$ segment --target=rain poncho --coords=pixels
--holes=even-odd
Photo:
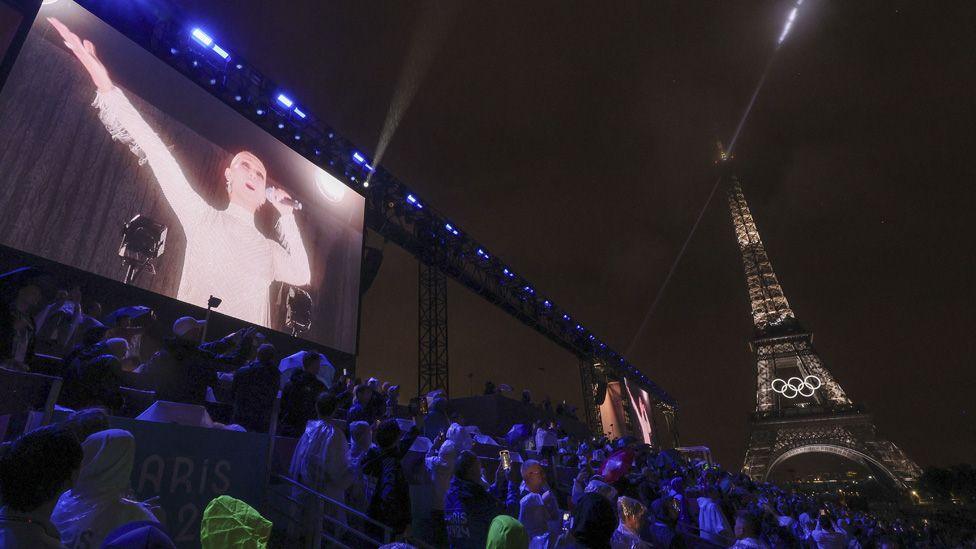
[[[262,549],[266,547],[272,530],[272,524],[248,504],[230,496],[222,495],[211,501],[204,511],[201,522],[201,549]]]
[[[524,526],[513,517],[506,515],[498,515],[492,521],[490,526],[486,545],[486,549],[528,549],[529,539]]]
[[[51,516],[52,521],[60,532],[62,541],[68,547],[83,546],[98,547],[110,532],[122,525],[137,521],[156,521],[156,517],[144,505],[124,498],[130,489],[130,479],[134,462],[135,440],[127,430],[110,429],[90,435],[82,444],[84,455],[78,479],[73,488],[61,495]]]
[[[471,449],[473,445],[473,440],[469,431],[465,427],[453,422],[447,430],[446,435],[447,440],[452,441],[457,451],[460,452]]]
[[[450,486],[451,479],[453,475],[457,453],[453,441],[448,440],[443,442],[439,449],[435,452],[432,446],[426,458],[426,465],[431,474],[433,489],[431,508],[435,510],[444,510],[445,499]]]
[[[338,428],[326,419],[309,421],[293,455],[289,471],[292,478],[312,489],[342,503],[345,503],[345,491],[354,481],[354,471],[350,468],[349,455],[349,448],[343,429]],[[313,499],[303,490],[296,488],[293,494],[300,501],[306,502],[303,506],[306,528],[313,528],[319,514],[326,510],[318,498]],[[344,520],[345,514],[341,509],[329,509],[340,520]]]

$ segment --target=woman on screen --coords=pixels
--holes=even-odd
[[[310,268],[306,250],[291,206],[281,203],[291,196],[277,188],[266,194],[267,172],[261,159],[251,152],[243,151],[234,156],[224,174],[230,204],[226,210],[217,210],[195,192],[171,152],[118,87],[114,85],[106,68],[97,57],[95,46],[88,40],[83,41],[58,19],[48,19],[89,74],[97,90],[94,103],[100,119],[114,139],[127,144],[143,163],[148,162],[165,198],[173,209],[186,235],[185,257],[177,297],[180,301],[206,307],[209,296],[214,295],[223,299],[221,312],[254,324],[270,326],[269,287],[274,280],[301,287],[310,284]],[[276,230],[280,241],[268,240],[254,225],[255,211],[269,199],[280,214]]]

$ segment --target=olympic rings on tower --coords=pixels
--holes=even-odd
[[[774,391],[789,399],[795,398],[798,396],[809,397],[813,396],[815,390],[822,386],[822,382],[819,377],[812,375],[808,375],[804,378],[796,377],[792,377],[785,381],[779,378],[773,380],[771,386]]]

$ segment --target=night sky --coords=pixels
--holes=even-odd
[[[439,45],[382,163],[579,320],[619,351],[627,349],[714,182],[715,141],[729,139],[793,2],[467,2],[432,17],[418,2],[328,2],[292,0],[270,10],[268,2],[179,1],[222,44],[285,86],[302,104],[372,154],[412,43]],[[774,65],[736,149],[738,172],[776,272],[800,321],[815,333],[815,343],[826,365],[854,400],[872,409],[878,427],[923,466],[971,461],[976,449],[973,228],[976,100],[976,5],[971,2],[828,2],[808,0]],[[755,366],[747,345],[752,333],[746,290],[723,189],[706,213],[698,232],[629,359],[679,400],[682,443],[709,445],[722,464],[741,466],[747,415],[754,407]],[[486,379],[580,402],[577,362],[573,356],[452,282],[449,294],[451,389],[455,396],[480,390]],[[379,276],[363,301],[360,371],[402,383],[411,396],[416,386],[417,265],[409,255],[388,243]]]

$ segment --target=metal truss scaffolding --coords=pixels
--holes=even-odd
[[[441,389],[449,393],[447,303],[447,277],[435,266],[419,261],[419,290],[418,379],[418,395],[425,395],[431,391]]]

